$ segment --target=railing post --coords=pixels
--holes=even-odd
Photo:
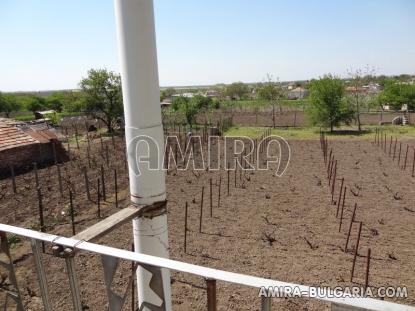
[[[80,292],[78,280],[76,275],[76,271],[74,257],[74,250],[70,249],[71,248],[67,248],[64,250],[66,266],[69,279],[70,287],[72,298],[74,309],[76,311],[83,311]]]
[[[262,296],[261,299],[261,311],[271,311],[271,298],[269,297]]]
[[[210,311],[217,311],[216,289],[216,280],[212,279],[205,279],[207,288],[207,310]]]
[[[40,246],[43,244],[39,241],[34,239],[31,239],[31,245],[35,261],[36,267],[36,271],[38,276],[40,288],[40,290],[45,311],[49,311],[53,310],[50,304],[49,292],[47,282],[46,275],[42,261],[41,257]]]

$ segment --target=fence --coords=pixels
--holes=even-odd
[[[216,125],[223,117],[233,117],[233,123],[242,126],[253,126],[257,127],[262,126],[273,127],[273,109],[268,107],[256,110],[245,108],[222,109],[207,113],[198,113],[196,120],[198,124],[212,124]],[[299,107],[275,107],[275,125],[278,127],[302,127],[311,126],[310,121],[305,110]],[[409,124],[414,124],[415,120],[415,112],[373,111],[361,111],[359,115],[361,124],[364,125],[372,125],[387,124],[392,123],[393,118],[406,116]],[[165,123],[179,123],[186,124],[185,116],[181,113],[173,112],[169,115],[164,116]],[[355,120],[353,124],[357,124]]]
[[[131,279],[123,297],[111,291],[112,279],[115,273],[120,259],[128,260],[141,266],[145,269],[153,267],[159,267],[199,276],[205,279],[207,284],[208,310],[216,310],[216,281],[222,281],[257,288],[290,288],[297,287],[302,297],[310,297],[307,293],[314,292],[324,293],[318,288],[245,275],[195,265],[169,259],[142,254],[92,243],[81,240],[53,235],[8,225],[0,224],[1,250],[6,256],[6,261],[2,261],[1,265],[7,269],[9,278],[15,290],[8,290],[7,296],[15,301],[16,309],[20,311],[24,309],[15,275],[6,234],[13,234],[30,239],[34,256],[45,311],[51,310],[47,279],[40,254],[41,245],[45,243],[52,244],[56,254],[65,257],[74,308],[75,311],[82,310],[80,290],[77,280],[74,257],[78,251],[85,251],[96,254],[101,255],[103,265],[109,303],[109,310],[121,310],[125,301],[126,295],[131,284]],[[332,292],[326,292],[317,299],[333,304],[331,310],[362,310],[415,311],[414,307],[407,306],[385,301],[370,298],[354,297],[335,298]],[[261,310],[271,310],[271,298],[266,297],[261,300]],[[9,311],[6,298],[4,309]]]

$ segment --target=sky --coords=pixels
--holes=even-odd
[[[277,0],[154,0],[160,86],[206,85],[220,83],[265,81],[268,73],[282,81],[311,79],[329,73],[346,77],[348,71],[369,66],[378,74],[394,75],[404,73],[415,74],[415,0],[299,0],[295,1]],[[78,88],[79,82],[90,68],[104,68],[119,72],[113,0],[0,0],[0,91],[28,91]]]

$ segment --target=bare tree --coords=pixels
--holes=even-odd
[[[367,83],[369,78],[375,74],[375,70],[368,65],[366,67],[354,69],[350,68],[348,71],[348,75],[351,80],[349,90],[352,96],[355,108],[355,114],[356,112],[355,118],[358,125],[358,131],[361,132],[360,109],[363,103],[367,98],[363,86]]]
[[[258,91],[258,95],[260,99],[270,102],[272,105],[273,109],[272,113],[273,127],[274,129],[276,127],[275,114],[275,106],[276,102],[278,104],[280,99],[282,98],[283,94],[282,88],[278,82],[278,79],[275,81],[272,76],[273,75],[267,74],[267,81],[262,84]]]

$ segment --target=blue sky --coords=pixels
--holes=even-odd
[[[357,68],[369,65],[379,74],[415,73],[415,1],[411,0],[313,0],[295,1],[263,0],[154,0],[155,5],[160,84],[164,86],[227,83],[235,81],[251,82],[264,80],[268,72],[281,80],[307,79],[330,73],[346,76],[348,68]],[[0,91],[41,90],[75,88],[89,68],[106,68],[119,71],[116,43],[113,0],[0,0]]]

